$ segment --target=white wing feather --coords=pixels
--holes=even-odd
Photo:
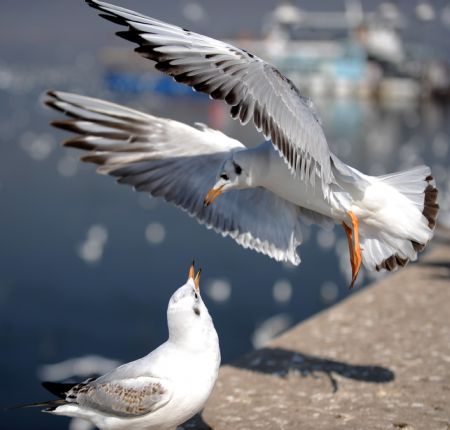
[[[232,151],[244,148],[243,144],[201,124],[196,128],[171,120],[159,118],[99,100],[67,93],[49,93],[48,105],[65,113],[72,119],[52,122],[55,126],[78,133],[76,137],[66,141],[64,145],[91,151],[81,159],[101,165],[98,172],[116,176],[119,182],[129,184],[139,191],[145,191],[156,197],[161,197],[181,208],[200,222],[224,236],[229,236],[245,248],[250,248],[267,255],[279,261],[288,261],[298,265],[300,261],[295,249],[301,242],[300,217],[301,209],[263,188],[232,190],[224,194],[212,205],[205,207],[203,201],[208,191],[214,184],[221,165]]]

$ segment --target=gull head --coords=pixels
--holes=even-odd
[[[203,343],[204,339],[211,331],[215,333],[212,320],[200,294],[200,277],[201,269],[195,274],[194,262],[189,269],[187,282],[177,290],[175,292],[170,299],[167,311],[167,317],[169,329],[169,338],[178,343],[187,343],[193,346]]]
[[[249,171],[247,167],[246,159],[243,155],[244,151],[238,151],[224,161],[217,176],[215,185],[210,189],[205,197],[204,202],[205,206],[208,206],[212,203],[223,193],[230,190],[247,188],[251,186],[249,179],[250,178]]]

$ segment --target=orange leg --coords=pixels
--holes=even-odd
[[[351,220],[353,229],[349,228],[344,222],[343,224],[345,232],[347,236],[349,248],[350,257],[350,261],[352,269],[352,279],[350,289],[352,289],[357,278],[361,265],[362,261],[361,250],[359,240],[359,233],[358,229],[359,225],[358,219],[354,213],[348,210],[348,214]]]
[[[342,224],[347,237],[349,250],[350,260],[351,265],[352,269],[352,274],[354,270],[354,265],[352,257],[354,252],[353,249],[353,232],[351,228],[349,227],[343,222]]]

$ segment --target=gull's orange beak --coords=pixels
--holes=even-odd
[[[200,277],[202,269],[200,268],[197,273],[194,280],[195,286],[196,291],[199,292],[200,288]]]
[[[188,279],[193,279],[194,281],[195,272],[194,261],[193,261],[189,269],[188,275]]]
[[[194,262],[193,261],[189,269],[188,275],[188,279],[192,279],[194,282],[196,291],[199,292],[200,288],[200,276],[202,269],[200,268],[197,273],[196,275],[195,272]]]
[[[208,192],[204,200],[204,205],[207,206],[208,206],[215,201],[220,194],[222,194],[224,185],[219,186],[221,187],[215,188],[211,188]]]

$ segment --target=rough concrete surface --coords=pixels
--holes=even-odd
[[[284,430],[331,429],[441,429],[450,430],[450,233],[441,231],[435,238],[433,248],[419,262],[392,275],[295,327],[270,343],[266,348],[254,351],[231,365],[223,366],[214,391],[203,413],[203,419],[198,417],[185,425],[184,428],[209,429],[280,429]]]

